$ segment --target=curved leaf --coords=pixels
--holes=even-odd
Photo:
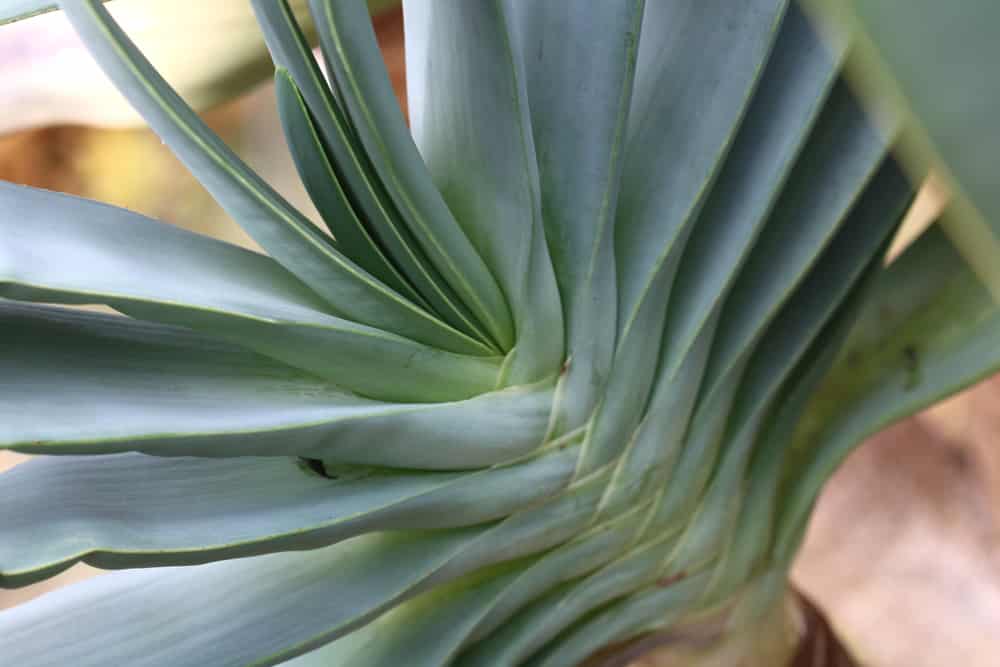
[[[88,48],[122,92],[220,204],[279,262],[298,276],[343,315],[353,320],[417,339],[435,341],[447,333],[435,317],[403,298],[339,253],[326,237],[247,166],[222,142],[168,85],[121,30],[98,0],[67,2],[61,6]]]
[[[796,162],[785,188],[726,301],[723,317],[727,324],[722,330],[708,371],[704,392],[719,383],[733,359],[737,358],[792,292],[843,223],[856,201],[877,171],[889,149],[890,141],[873,123],[844,84],[839,82],[833,89],[804,150]]]
[[[284,1],[254,0],[253,5],[273,58],[278,65],[287,69],[300,90],[321,138],[353,207],[358,220],[347,219],[338,225],[342,234],[368,234],[379,243],[385,255],[441,317],[455,327],[488,341],[487,336],[430,263],[400,216],[395,205],[369,161],[365,149],[340,104],[335,98],[324,78],[288,4]],[[357,232],[344,228],[355,222],[365,227]]]
[[[438,533],[428,542],[419,534],[372,534],[320,549],[268,555],[189,567],[123,571],[75,584],[0,613],[0,636],[4,636],[4,659],[25,667],[72,664],[87,667],[111,664],[147,666],[170,664],[178,667],[272,665],[305,652],[357,628],[412,594],[452,553],[482,529],[474,528]]]
[[[371,162],[413,235],[434,266],[503,350],[513,347],[514,333],[510,309],[498,284],[443,200],[418,152],[398,106],[378,49],[370,19],[358,3],[342,0],[311,0],[310,4],[329,70],[335,78],[346,109]]]
[[[735,386],[743,373],[756,343],[829,244],[882,163],[889,143],[866,117],[844,84],[835,85],[774,207],[722,305],[718,330],[713,338],[711,353],[698,386],[694,413],[680,420],[674,410],[660,408],[661,402],[677,404],[672,372],[661,374],[648,413],[652,417],[643,422],[635,439],[656,438],[680,428],[685,429],[685,452],[678,471],[671,472],[679,479],[690,480],[709,474],[725,424],[718,416],[728,414],[736,397]],[[669,497],[662,502],[661,514],[679,516],[690,510],[699,497],[683,493],[677,485],[670,485]],[[653,448],[653,443],[636,447]]]
[[[796,290],[776,313],[739,372],[737,389],[733,395],[731,409],[721,415],[716,409],[699,409],[693,416],[688,445],[672,473],[671,488],[666,492],[661,510],[662,521],[671,514],[678,517],[690,508],[690,503],[701,497],[711,475],[728,476],[731,485],[741,476],[755,439],[751,434],[765,414],[776,392],[840,305],[847,299],[865,271],[879,260],[892,232],[897,228],[913,196],[912,188],[896,163],[887,159],[847,216],[840,230],[824,250]],[[727,442],[723,461],[715,462],[723,434],[717,432],[720,419],[727,422],[725,427],[733,439]],[[724,480],[716,480],[725,489],[722,502],[727,502],[733,493]],[[718,434],[713,439],[703,439],[700,434],[706,431]]]
[[[458,663],[463,667],[485,667],[489,665],[520,665],[567,628],[610,601],[621,597],[646,584],[652,583],[657,577],[665,557],[674,546],[668,535],[625,552],[615,560],[597,570],[548,592],[527,607],[481,642],[471,647]]]
[[[539,179],[523,69],[513,47],[509,17],[501,2],[445,3],[426,0],[407,3],[405,10],[410,17],[408,37],[413,40],[407,50],[409,59],[423,62],[433,73],[414,102],[424,107],[414,114],[414,134],[431,178],[466,235],[494,273],[511,308],[517,340],[507,373],[513,383],[531,382],[558,372],[563,362],[562,309],[543,229]],[[464,92],[475,89],[475,96]]]
[[[406,665],[414,667],[438,667],[451,664],[463,639],[478,620],[482,610],[516,573],[500,566],[501,574],[496,574],[491,569],[429,592],[392,610],[364,628],[315,651],[285,663],[289,667],[316,667],[332,665],[350,665],[354,667],[376,667],[384,665]]]
[[[611,605],[574,627],[526,663],[526,667],[573,667],[603,647],[637,634],[644,628],[652,625],[663,626],[681,617],[686,609],[698,600],[708,582],[706,575],[694,575],[660,588],[641,591]]]
[[[643,494],[663,483],[677,457],[714,340],[724,302],[779,197],[797,156],[801,153],[835,78],[843,48],[830,54],[794,4],[785,15],[774,47],[733,146],[696,220],[681,261],[664,325],[664,344],[656,388],[637,436],[627,445],[605,504],[612,508],[626,501],[617,478],[630,479],[643,475],[643,484],[626,487]]]
[[[108,663],[146,665],[168,663],[179,666],[273,664],[306,652],[360,627],[385,611],[431,587],[453,581],[475,570],[547,549],[571,536],[593,511],[604,478],[596,476],[571,487],[568,492],[491,526],[422,533],[377,533],[312,551],[261,556],[198,566],[147,571],[128,571],[71,586],[0,614],[0,633],[12,644],[5,656],[26,667],[48,664],[98,665]],[[75,616],[73,624],[65,624],[66,614]]]
[[[696,221],[682,257],[665,325],[664,370],[675,369],[698,338],[715,336],[708,323],[724,301],[744,265],[793,171],[797,158],[808,144],[808,140],[834,84],[845,47],[842,43],[833,52],[823,43],[796,6],[792,4],[784,18],[774,48],[735,141]]]
[[[343,189],[300,91],[288,72],[279,66],[275,74],[277,106],[287,142],[301,179],[311,199],[339,246],[354,261],[397,291],[419,305],[426,307],[426,303],[386,257],[356,215]]]
[[[101,454],[134,451],[173,456],[295,455],[341,462],[402,467],[464,469],[510,460],[537,449],[544,439],[551,403],[551,389],[545,386],[526,386],[483,394],[467,400],[443,403],[384,403],[348,394],[337,386],[267,360],[252,353],[177,329],[84,312],[0,304],[0,340],[5,353],[1,357],[0,446],[25,452]]]
[[[169,459],[130,454],[95,457],[44,457],[31,460],[0,475],[0,502],[6,510],[0,518],[0,587],[22,586],[53,575],[79,561],[104,569],[187,565],[293,549],[314,549],[374,530],[419,530],[461,527],[498,519],[561,490],[573,471],[573,452],[561,452],[506,467],[460,473],[365,471],[332,480],[307,472],[291,458]]]
[[[857,443],[881,428],[971,384],[1000,368],[1000,346],[996,345],[1000,329],[1000,307],[988,287],[981,282],[939,227],[933,225],[879,277],[843,352],[813,400],[796,436],[795,445],[799,458],[796,476],[786,489],[776,550],[784,558],[795,549],[820,486]]]
[[[728,542],[716,563],[716,573],[712,587],[713,594],[725,596],[745,585],[756,572],[775,567],[768,559],[775,528],[781,478],[788,460],[792,436],[802,418],[810,399],[840,353],[843,345],[873,284],[882,272],[881,260],[876,259],[852,294],[839,308],[781,390],[774,407],[761,428],[740,498],[740,513]]]
[[[896,163],[889,160],[880,171],[849,216],[842,229],[757,344],[743,372],[728,415],[704,413],[707,422],[725,420],[725,433],[699,422],[700,415],[696,413],[690,441],[671,474],[670,488],[664,493],[657,520],[669,524],[675,518],[688,521],[678,552],[672,558],[675,568],[684,570],[707,560],[724,549],[724,541],[730,538],[741,509],[743,480],[754,480],[746,472],[755,447],[766,448],[777,434],[764,431],[770,411],[782,409],[777,402],[782,387],[794,374],[810,348],[838,345],[846,303],[855,302],[880,263],[891,234],[901,220],[912,197],[912,189]],[[704,431],[718,433],[716,442],[698,436]]]
[[[1000,158],[1000,138],[995,130],[995,120],[1000,103],[1000,85],[990,66],[1000,58],[996,29],[1000,22],[1000,7],[990,0],[967,0],[958,4],[922,0],[810,0],[805,4],[816,11],[820,19],[847,35],[855,44],[847,73],[877,113],[893,117],[904,125],[900,150],[905,168],[913,169],[914,181],[930,168],[944,177],[957,197],[947,224],[958,234],[961,252],[998,294],[1000,279],[996,258],[1000,250],[1000,198],[997,194],[995,174]]]
[[[671,2],[648,2],[645,8],[628,129],[621,194],[618,203],[615,237],[620,296],[619,329],[623,331],[660,271],[676,271],[676,260],[687,232],[729,150],[773,46],[787,0],[695,1]],[[665,294],[652,293],[651,298],[665,298]],[[673,269],[661,268],[672,263]]]
[[[646,407],[656,370],[666,312],[678,266],[692,225],[733,141],[776,36],[777,27],[785,10],[786,0],[687,1],[678,3],[647,3],[643,18],[615,226],[615,248],[618,272],[618,343],[605,401],[595,419],[595,430],[586,447],[580,470],[584,473],[615,459],[628,442]],[[717,20],[723,11],[731,20]]]
[[[628,117],[643,4],[640,0],[589,4],[585,11],[568,11],[557,3],[506,1],[517,59],[524,71],[528,107],[538,166],[542,218],[565,313],[569,363],[566,373],[560,428],[573,429],[588,419],[607,380],[614,351],[615,322],[609,314],[618,312],[613,237],[614,215],[617,204],[626,121]]]
[[[138,318],[193,327],[246,346],[367,395],[400,400],[444,400],[463,398],[496,387],[499,359],[466,356],[431,348],[402,337],[326,314],[323,302],[271,259],[216,240],[210,239],[116,208],[60,194],[0,183],[0,228],[5,240],[0,252],[0,295],[15,299],[66,303],[105,304]]]
[[[513,614],[557,585],[592,571],[624,550],[629,532],[634,531],[640,513],[632,512],[626,519],[592,530],[576,539],[528,562],[523,560],[486,569],[405,604],[358,632],[293,662],[296,667],[322,664],[379,665],[400,663],[432,666],[448,664],[457,657],[457,665],[475,664],[481,658],[473,642],[498,629]],[[484,664],[508,664],[496,661],[487,653]]]

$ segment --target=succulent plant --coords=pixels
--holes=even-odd
[[[823,40],[796,5],[783,0],[626,0],[577,6],[529,0],[405,2],[409,126],[386,77],[364,2],[310,0],[329,82],[285,1],[253,0],[254,9],[275,64],[278,105],[287,142],[326,231],[291,206],[212,133],[159,75],[97,0],[65,0],[61,7],[108,76],[199,180],[267,254],[246,250],[99,203],[11,184],[0,186],[0,447],[39,455],[0,476],[0,586],[24,586],[82,562],[114,571],[0,613],[3,659],[17,665],[574,665],[608,644],[683,627],[739,640],[749,652],[783,629],[788,570],[816,495],[840,459],[866,435],[1000,366],[997,304],[939,227],[932,227],[889,264],[885,250],[913,198],[913,184],[891,153],[900,126],[869,114],[840,76],[851,42],[838,32]],[[101,304],[113,313],[39,304]]]

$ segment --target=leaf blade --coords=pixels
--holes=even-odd
[[[406,222],[407,227],[435,267],[502,349],[509,350],[513,344],[513,326],[509,307],[496,281],[455,220],[430,178],[403,119],[384,68],[368,15],[355,3],[336,0],[312,0],[310,4],[326,60],[342,94],[347,111],[375,169]]]
[[[0,498],[7,509],[0,520],[5,539],[0,546],[0,587],[18,587],[44,579],[80,561],[105,569],[190,565],[288,550],[314,549],[376,530],[422,530],[456,528],[495,520],[551,495],[564,485],[573,471],[572,459],[563,452],[506,467],[459,473],[368,473],[333,480],[307,473],[290,458],[166,459],[131,453],[98,457],[45,457],[33,459],[0,475]]]
[[[316,228],[236,156],[168,85],[124,33],[98,0],[87,0],[83,3],[65,2],[61,6],[87,47],[123,93],[225,209],[274,257],[348,318],[386,330],[432,342],[441,332],[436,319],[404,299],[338,252]]]
[[[270,258],[140,216],[124,210],[65,195],[0,183],[0,227],[6,240],[0,251],[0,295],[21,300],[109,305],[138,318],[199,329],[335,381],[362,394],[406,400],[467,397],[496,386],[500,361],[446,352],[328,314],[319,298]],[[177,280],[179,271],[187,280]]]
[[[382,181],[371,165],[364,148],[342,106],[328,86],[287,3],[254,0],[253,7],[259,18],[266,42],[276,64],[287,69],[300,89],[320,134],[358,217],[401,273],[442,318],[453,326],[490,342],[489,338],[431,264],[406,226]]]
[[[0,358],[5,377],[21,380],[1,384],[3,422],[0,438],[5,448],[42,453],[112,453],[137,450],[164,456],[230,456],[253,455],[302,456],[359,464],[423,468],[474,468],[516,458],[534,450],[544,441],[552,390],[544,385],[510,388],[449,403],[392,403],[360,398],[332,383],[280,365],[242,349],[175,328],[140,323],[124,318],[48,308],[18,306],[0,302],[1,333],[7,353]],[[72,349],[63,344],[69,337],[76,343]]]
[[[839,358],[815,395],[795,437],[796,475],[784,490],[783,509],[774,553],[785,559],[797,545],[820,485],[859,441],[879,429],[977,381],[1000,367],[996,338],[1000,320],[1000,309],[988,286],[983,284],[940,228],[934,224],[880,275]]]
[[[362,267],[419,305],[426,306],[422,299],[412,288],[387,259],[354,213],[326,152],[301,93],[288,71],[279,66],[275,73],[275,86],[279,115],[288,145],[303,184],[325,223],[344,252]]]
[[[494,274],[511,308],[517,343],[507,364],[510,382],[529,382],[558,373],[563,361],[563,326],[562,309],[542,224],[538,173],[522,65],[513,49],[509,16],[500,2],[453,3],[409,2],[406,11],[410,18],[408,58],[425,62],[434,72],[416,103],[422,99],[427,107],[415,117],[424,121],[414,131],[429,175],[463,231]],[[475,87],[476,95],[465,93]],[[414,14],[424,15],[415,21]]]

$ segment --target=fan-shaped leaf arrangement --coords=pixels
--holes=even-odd
[[[885,271],[882,252],[911,200],[911,187],[889,154],[895,131],[868,119],[838,75],[848,44],[823,43],[796,8],[781,0],[627,0],[576,7],[554,2],[409,0],[405,9],[411,133],[392,94],[363,2],[312,0],[329,84],[284,2],[253,2],[274,61],[282,125],[301,177],[328,228],[324,231],[285,201],[213,134],[138,52],[97,0],[65,1],[61,6],[113,81],[208,190],[268,253],[257,254],[94,202],[8,184],[0,192],[0,442],[8,449],[42,455],[0,476],[0,585],[22,587],[82,561],[115,571],[0,614],[3,662],[15,665],[445,665],[573,665],[607,643],[708,615],[739,624],[777,601],[812,499],[840,456],[870,430],[976,378],[999,361],[987,338],[997,318],[993,302],[938,233],[929,233]],[[110,305],[121,317],[37,304]],[[916,345],[930,361],[917,377],[905,347]],[[888,321],[882,299],[904,290]],[[848,355],[837,354],[857,318]]]

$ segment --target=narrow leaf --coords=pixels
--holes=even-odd
[[[544,551],[577,532],[593,510],[605,477],[595,476],[570,488],[567,492],[494,525],[428,533],[377,533],[316,550],[268,555],[192,567],[123,572],[74,585],[0,614],[0,635],[9,640],[12,648],[5,655],[20,665],[69,664],[85,666],[112,663],[156,666],[166,661],[179,666],[273,664],[301,654],[355,630],[387,610],[433,586],[455,580],[478,569]],[[76,621],[66,625],[67,613]]]
[[[119,209],[69,196],[0,183],[0,228],[6,241],[0,252],[0,295],[21,300],[110,305],[133,317],[197,328],[323,376],[366,395],[406,400],[435,400],[467,397],[496,386],[500,362],[486,357],[470,357],[432,348],[401,337],[327,314],[325,303],[270,258]]]
[[[613,242],[614,214],[617,204],[626,122],[628,115],[644,3],[636,0],[620,3],[593,3],[584,11],[568,12],[555,3],[507,1],[517,57],[524,70],[532,132],[538,164],[542,218],[565,313],[569,364],[564,382],[565,400],[561,402],[560,429],[580,426],[593,410],[609,374],[616,335],[613,313],[618,312]]]
[[[562,310],[541,219],[540,186],[523,72],[518,55],[514,53],[508,15],[500,2],[443,3],[428,0],[407,3],[406,12],[411,15],[409,57],[424,62],[433,73],[416,103],[424,103],[414,133],[431,177],[457,221],[495,275],[511,307],[518,341],[507,372],[514,383],[531,381],[556,374],[563,363]],[[414,13],[422,15],[421,20],[412,19]]]
[[[782,0],[756,0],[697,2],[692,0],[679,3],[648,3],[644,13],[622,176],[622,188],[616,213],[615,236],[619,295],[617,352],[605,404],[600,407],[580,471],[591,471],[617,457],[643,414],[656,370],[667,307],[676,273],[693,223],[733,141],[776,36],[786,3]],[[717,20],[721,12],[732,18],[727,23]],[[635,385],[625,392],[622,385]]]
[[[9,378],[0,388],[0,446],[35,453],[111,453],[135,451],[174,456],[296,455],[342,462],[400,467],[465,469],[509,460],[535,450],[544,438],[551,401],[551,389],[544,386],[511,388],[451,403],[384,403],[355,396],[330,383],[277,364],[244,350],[172,327],[146,324],[125,318],[3,303],[0,308],[0,340],[5,353],[0,359],[0,377]]]
[[[117,664],[149,667],[168,664],[178,667],[273,665],[313,649],[359,627],[408,596],[457,549],[482,529],[474,528],[436,534],[429,542],[421,534],[376,534],[311,551],[282,553],[190,567],[123,571],[75,584],[0,613],[0,636],[4,636],[4,659],[28,667],[70,664],[89,667]]]
[[[306,471],[291,458],[166,459],[131,453],[98,457],[37,457],[0,475],[0,501],[6,509],[0,520],[0,587],[21,586],[43,579],[81,561],[103,569],[189,565],[292,549],[316,549],[369,531],[399,529],[422,530],[465,526],[495,520],[551,495],[566,483],[573,470],[572,452],[562,452],[506,467],[473,472],[443,473],[364,471],[332,480]]]
[[[685,610],[698,600],[707,582],[705,575],[696,575],[662,588],[654,587],[634,594],[608,607],[574,627],[533,658],[525,663],[526,667],[574,667],[603,647],[638,634],[649,626],[664,627],[681,618]]]
[[[844,83],[840,81],[831,93],[802,153],[799,157],[777,203],[726,301],[722,317],[727,325],[721,329],[702,393],[714,388],[731,364],[757,336],[791,294],[843,223],[854,204],[877,171],[889,149],[890,141],[873,123]]]
[[[310,197],[336,241],[339,248],[361,267],[419,305],[427,306],[392,263],[386,258],[377,244],[357,217],[342,187],[299,89],[287,71],[279,67],[275,76],[277,106],[287,142],[301,179]]]
[[[370,235],[398,270],[444,320],[459,329],[488,341],[487,336],[431,264],[406,226],[380,178],[371,165],[365,149],[346,114],[328,86],[290,7],[286,1],[254,0],[253,5],[274,61],[281,67],[286,68],[300,91],[350,202],[358,221],[365,229],[356,233]]]
[[[892,232],[898,227],[914,192],[897,164],[888,159],[850,214],[843,227],[806,278],[779,313],[755,347],[742,374],[728,415],[708,410],[694,415],[690,440],[671,477],[670,488],[665,495],[658,520],[668,522],[674,517],[693,516],[682,540],[684,548],[678,567],[687,567],[686,559],[699,563],[717,552],[739,510],[740,488],[760,430],[783,384],[794,372],[800,362],[838,313],[868,281],[864,277],[877,269]],[[725,430],[714,441],[700,436],[704,431],[719,432],[715,426],[721,419],[727,422]],[[693,498],[701,499],[693,512],[689,512]],[[837,326],[832,337],[838,339]]]
[[[514,341],[514,330],[509,308],[501,289],[437,190],[415,146],[397,103],[378,49],[371,21],[358,3],[340,0],[312,0],[310,4],[330,71],[335,77],[349,115],[375,170],[395,203],[409,230],[438,271],[503,350],[510,350]]]
[[[471,647],[459,662],[460,667],[485,667],[489,665],[517,665],[529,662],[529,658],[566,629],[606,604],[654,581],[657,577],[665,557],[673,547],[672,540],[661,539],[635,548],[587,576],[573,580],[551,591],[521,611],[512,619],[480,643]]]
[[[288,667],[317,667],[329,665],[350,665],[354,667],[377,667],[403,664],[414,667],[436,667],[452,664],[454,657],[464,638],[479,619],[482,610],[516,573],[509,567],[499,568],[503,573],[497,574],[490,570],[431,591],[392,610],[367,626],[325,647],[287,663]]]
[[[413,338],[431,341],[443,335],[440,322],[390,289],[338,252],[324,235],[283,199],[224,144],[158,74],[97,0],[66,2],[62,7],[88,48],[122,92],[224,208],[279,262],[299,277],[347,318]]]
[[[649,2],[645,7],[624,160],[623,184],[618,206],[615,234],[620,300],[618,329],[622,330],[649,291],[650,284],[677,244],[681,244],[692,217],[697,213],[734,139],[775,40],[787,0],[685,0],[681,2]],[[651,297],[665,299],[665,291]]]

